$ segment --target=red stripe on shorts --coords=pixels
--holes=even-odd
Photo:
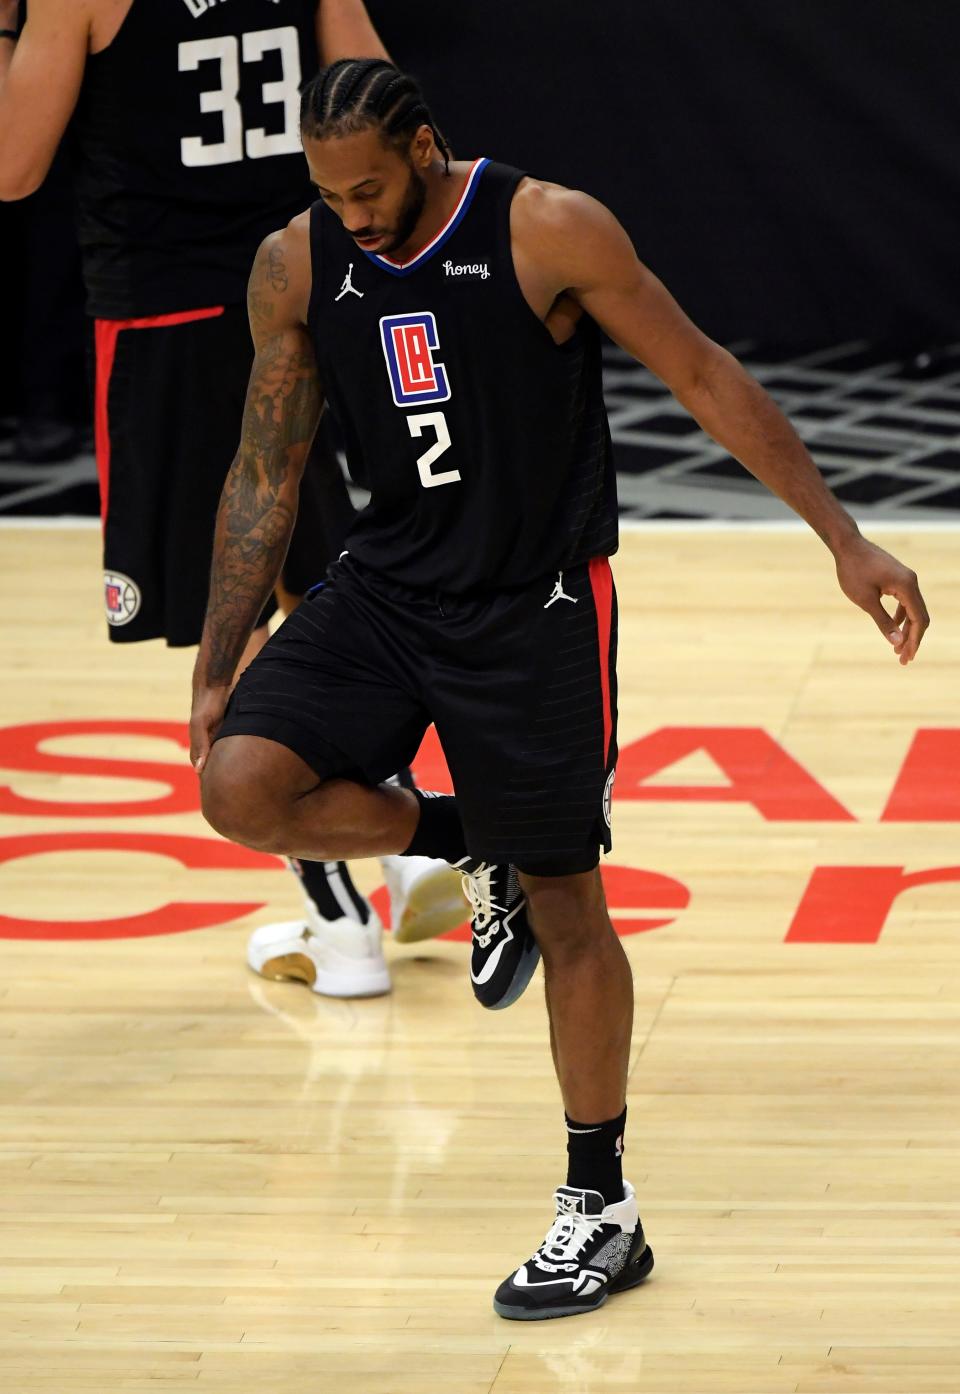
[[[110,460],[110,444],[108,407],[110,378],[112,374],[118,337],[121,330],[169,327],[219,316],[224,313],[225,306],[217,306],[156,316],[135,318],[125,320],[99,319],[95,320],[95,409],[94,413],[95,449],[100,495],[102,524],[106,522],[109,498]]]
[[[608,762],[612,732],[612,719],[610,689],[610,656],[613,590],[612,575],[608,557],[597,557],[589,561],[589,577],[594,599],[597,618],[604,731],[604,768]]]

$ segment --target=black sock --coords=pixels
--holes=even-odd
[[[353,884],[345,862],[317,862],[290,858],[289,863],[306,893],[315,904],[322,919],[331,920],[347,917],[363,925],[369,921],[370,905]]]
[[[565,1115],[568,1137],[568,1163],[567,1186],[601,1192],[605,1205],[621,1202],[624,1196],[622,1166],[623,1138],[626,1120],[626,1107],[617,1118],[605,1122],[592,1124],[578,1122]]]
[[[413,789],[420,808],[419,822],[411,842],[402,855],[441,858],[453,864],[465,857],[467,852],[464,833],[455,797]]]

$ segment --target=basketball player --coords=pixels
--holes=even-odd
[[[481,1003],[502,1007],[520,995],[542,951],[553,1054],[567,1114],[569,1170],[544,1244],[496,1290],[495,1309],[508,1318],[535,1319],[588,1311],[644,1278],[654,1264],[621,1163],[633,995],[630,967],[607,915],[598,872],[599,850],[610,846],[609,799],[615,759],[615,604],[608,560],[618,540],[614,476],[601,388],[599,327],[661,377],[698,422],[809,522],[834,555],[841,589],[870,614],[903,664],[913,658],[928,620],[914,574],[858,534],[778,408],[729,354],[701,335],[637,256],[614,216],[592,199],[485,160],[454,163],[416,84],[385,61],[338,61],[305,88],[301,116],[304,151],[321,199],[260,247],[248,291],[256,350],[240,445],[220,502],[208,612],[195,671],[192,738],[207,819],[225,835],[253,847],[325,859],[386,852],[443,857],[464,871],[474,909],[473,986]],[[235,665],[279,572],[296,509],[298,482],[325,396],[338,414],[350,458],[367,468],[373,494],[324,584],[281,627],[230,693]],[[455,781],[455,799],[385,786],[384,776],[407,760],[434,719]],[[892,619],[881,604],[884,593],[899,601]]]
[[[217,501],[237,437],[253,353],[244,305],[248,267],[263,236],[309,204],[312,194],[303,164],[297,120],[301,77],[316,72],[318,49],[327,60],[350,50],[386,56],[361,0],[229,0],[33,0],[19,41],[16,3],[0,0],[0,195],[19,198],[41,184],[74,108],[78,150],[77,184],[84,274],[96,341],[96,444],[104,530],[105,599],[109,638],[118,643],[163,637],[172,646],[197,644],[201,632]],[[298,976],[328,995],[367,995],[390,990],[379,918],[354,886],[343,861],[295,863],[306,900],[306,920],[262,927],[250,939],[247,962],[266,977]],[[336,555],[353,512],[336,458],[321,434],[315,444],[301,502],[301,520],[279,581],[292,606]],[[465,909],[457,881],[446,865],[384,863],[397,939],[425,938],[461,922]],[[269,602],[241,664],[265,642]]]

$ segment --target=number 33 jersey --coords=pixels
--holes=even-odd
[[[334,214],[317,202],[311,212],[312,291],[308,318],[322,384],[342,431],[351,472],[371,489],[371,501],[358,517],[344,545],[355,560],[402,583],[453,595],[513,588],[617,549],[616,491],[610,437],[602,394],[600,333],[585,315],[570,340],[559,347],[525,299],[516,276],[511,249],[510,206],[523,172],[485,160],[474,162],[461,196],[445,227],[407,264],[359,249]]]
[[[151,316],[198,307],[243,302],[251,264],[261,239],[307,207],[312,196],[299,138],[299,87],[318,70],[315,25],[317,0],[134,0],[109,47],[88,58],[77,114],[77,186],[81,242],[89,312],[101,318]]]

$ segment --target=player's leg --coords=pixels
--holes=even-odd
[[[388,783],[363,782],[362,768],[332,747],[311,743],[309,763],[297,751],[307,746],[268,717],[260,726],[275,733],[269,736],[227,733],[215,742],[202,776],[203,815],[222,836],[257,850],[322,861],[402,852],[412,840],[419,816],[415,796]]]
[[[303,898],[303,914],[299,919],[263,924],[253,931],[247,943],[247,965],[268,979],[303,981],[316,988],[317,981],[310,971],[309,940],[327,936],[338,943],[353,938],[364,957],[375,943],[378,966],[373,982],[382,983],[386,976],[385,967],[379,966],[382,923],[369,901],[357,890],[345,861],[318,862],[289,858],[288,863]],[[316,577],[324,575],[331,556],[318,504],[331,502],[335,516],[340,516],[336,501],[317,494],[311,484],[314,472],[326,473],[323,448],[315,444],[308,463],[304,492],[282,582],[277,585],[276,599],[285,615],[293,612]],[[329,970],[321,980],[328,995],[356,995],[358,979],[352,968],[339,980]],[[238,664],[237,677],[241,675],[268,641],[270,631],[264,623],[255,630]],[[395,906],[395,923],[402,917],[404,906]],[[347,509],[353,510],[343,485]],[[311,546],[309,533],[317,539]],[[339,467],[333,460],[342,484]]]
[[[285,623],[239,681],[204,772],[202,787],[207,818],[224,834],[252,846],[278,850],[315,863],[337,863],[349,856],[408,852],[414,860],[422,851],[418,837],[424,796],[389,783],[389,772],[410,762],[430,718],[415,694],[418,659],[403,646],[403,611],[381,614],[376,598],[352,578],[348,563],[335,565],[328,584],[312,593]],[[371,943],[365,951],[372,978],[376,955],[380,979],[387,978],[377,928],[375,953]],[[325,992],[337,962],[335,956],[313,986]],[[463,856],[462,832],[457,822],[449,853]],[[309,950],[322,958],[326,946],[307,935]],[[344,951],[342,924],[335,935],[337,954]],[[462,899],[453,909],[454,923],[464,918]],[[303,956],[304,935],[289,950]],[[261,972],[269,960],[267,950],[254,966]]]
[[[228,736],[215,744],[202,777],[204,814],[219,833],[247,845],[281,852],[306,847],[311,867],[334,866],[349,856],[373,855],[384,850],[400,850],[417,813],[406,806],[402,790],[368,787],[350,780],[323,777],[326,768],[337,769],[341,759],[335,751],[312,753],[310,765],[281,742],[290,736],[278,729],[279,740],[248,735]],[[306,924],[265,926],[251,937],[247,961],[262,977],[299,979],[322,995],[352,997],[379,995],[390,990],[390,975],[382,952],[380,920],[361,922],[349,916],[320,919],[309,911]]]
[[[598,870],[570,876],[532,877],[521,873],[520,880],[543,959],[546,997],[557,1076],[568,1117],[596,1128],[598,1120],[616,1120],[623,1111],[633,1016],[633,978],[622,944],[611,924]],[[596,1163],[601,1172],[610,1172],[611,1184],[599,1173],[592,1178],[607,1199],[615,1198],[620,1182],[603,1157]],[[594,1150],[592,1142],[582,1144],[588,1153]],[[582,1169],[576,1180],[584,1180]]]
[[[541,1319],[595,1310],[611,1294],[636,1285],[650,1274],[654,1260],[640,1221],[635,1193],[622,1174],[626,1109],[626,1087],[633,1016],[633,983],[629,963],[609,919],[598,871],[566,876],[521,876],[529,913],[543,958],[552,1050],[565,1110],[568,1156],[566,1181],[555,1193],[556,1217],[539,1249],[498,1287],[493,1304],[500,1315],[513,1319]]]
[[[632,1020],[632,978],[626,958],[608,918],[598,868],[600,849],[610,849],[610,793],[616,756],[615,601],[608,563],[599,561],[545,581],[519,596],[498,598],[472,643],[482,657],[496,704],[481,712],[483,696],[455,690],[439,725],[453,772],[470,852],[499,867],[512,865],[520,897],[493,904],[483,952],[507,954],[524,932],[532,930],[544,961],[552,1050],[565,1106],[568,1144],[568,1177],[556,1193],[557,1217],[541,1248],[499,1287],[494,1306],[504,1317],[534,1319],[592,1310],[614,1292],[641,1280],[652,1268],[632,1189],[621,1176],[626,1080]]]

